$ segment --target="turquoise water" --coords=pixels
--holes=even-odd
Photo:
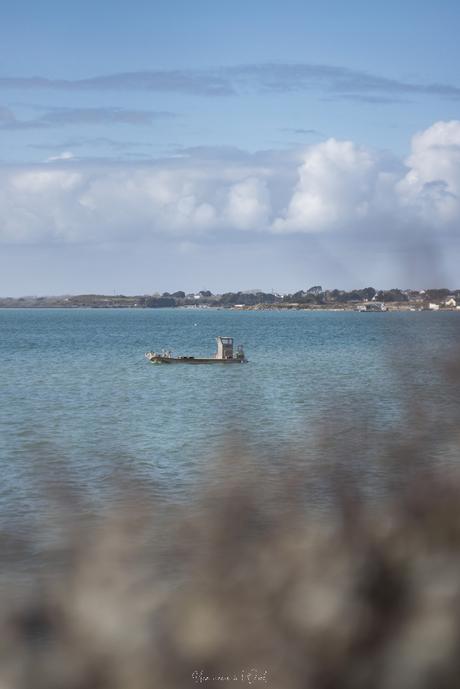
[[[0,310],[0,347],[1,361],[0,458],[2,469],[0,512],[11,517],[35,514],[43,504],[43,475],[49,491],[65,484],[81,495],[104,501],[109,493],[110,478],[118,469],[136,480],[151,482],[158,494],[185,495],[192,485],[205,480],[210,465],[223,447],[238,439],[268,471],[273,465],[308,462],[314,470],[345,448],[354,448],[346,457],[362,469],[363,480],[377,481],[383,470],[373,462],[363,435],[410,433],[408,414],[414,402],[428,399],[432,416],[446,417],[456,402],[456,389],[439,376],[439,366],[447,359],[460,339],[460,313],[392,313],[380,314],[288,312],[247,312],[198,310]],[[155,366],[145,361],[144,351],[167,347],[179,354],[206,355],[213,353],[217,334],[231,336],[244,345],[249,364],[238,366]]]

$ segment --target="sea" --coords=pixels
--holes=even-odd
[[[41,519],[53,501],[72,497],[72,510],[80,504],[106,506],[116,499],[126,482],[148,487],[154,500],[184,500],[211,481],[217,466],[219,481],[232,480],[248,466],[273,477],[298,473],[308,477],[309,499],[320,504],[327,499],[326,474],[346,475],[371,495],[384,491],[395,474],[394,447],[427,434],[432,460],[451,467],[456,462],[449,445],[449,429],[458,427],[458,387],[452,371],[460,340],[460,312],[398,312],[376,313],[293,311],[248,311],[201,309],[0,309],[1,404],[0,409],[0,515],[3,526]],[[180,355],[209,356],[215,351],[215,336],[230,336],[243,345],[249,363],[231,366],[181,366],[151,365],[144,356],[145,351],[166,348]]]

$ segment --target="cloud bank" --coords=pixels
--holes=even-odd
[[[402,238],[419,231],[457,236],[460,218],[460,121],[436,123],[413,137],[410,154],[406,161],[399,161],[377,151],[361,147],[354,142],[331,139],[294,151],[249,154],[231,149],[191,149],[173,157],[141,164],[87,162],[72,158],[70,150],[41,165],[0,167],[0,241],[6,243],[56,243],[134,241],[145,239],[226,241],[228,237],[291,235],[389,236]]]
[[[245,92],[273,92],[280,93],[319,90],[347,99],[354,99],[374,104],[398,102],[409,96],[433,96],[456,100],[460,99],[460,87],[450,84],[436,83],[424,84],[389,78],[359,70],[330,65],[298,63],[263,63],[241,65],[204,70],[151,70],[103,75],[80,79],[51,79],[39,76],[27,77],[0,77],[0,89],[75,91],[133,91],[172,92],[198,96],[219,97]]]

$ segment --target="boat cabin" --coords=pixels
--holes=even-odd
[[[229,337],[223,337],[219,336],[216,338],[217,344],[217,348],[216,359],[233,359],[233,338]]]

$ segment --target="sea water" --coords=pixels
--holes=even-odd
[[[201,309],[13,309],[0,311],[1,396],[0,421],[0,458],[1,468],[0,513],[5,521],[36,515],[45,509],[50,493],[64,487],[75,494],[104,503],[111,498],[111,480],[118,471],[131,480],[150,483],[158,496],[186,497],[190,490],[206,481],[213,464],[228,456],[228,478],[237,470],[230,459],[237,452],[252,457],[263,471],[308,468],[314,475],[331,461],[354,464],[362,481],[376,487],[387,469],[378,458],[378,442],[411,434],[415,407],[440,423],[451,414],[457,399],[457,389],[442,373],[444,364],[454,355],[460,332],[460,312],[369,313],[290,311],[240,311]],[[178,366],[152,365],[143,357],[146,350],[172,349],[178,355],[210,356],[214,351],[216,335],[233,336],[236,344],[243,343],[249,364],[229,366]]]

